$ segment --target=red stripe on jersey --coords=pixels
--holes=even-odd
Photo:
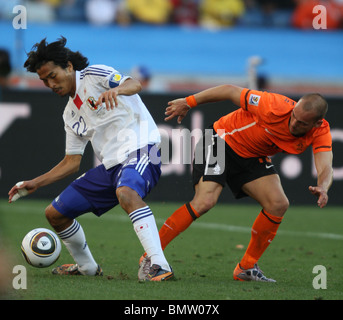
[[[80,108],[83,103],[78,94],[73,101],[77,108],[80,109]]]

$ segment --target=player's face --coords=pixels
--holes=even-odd
[[[316,121],[316,116],[313,112],[307,111],[304,110],[302,106],[301,99],[296,105],[292,111],[289,123],[289,129],[291,134],[296,137],[300,137],[303,136],[313,128],[321,124],[320,121]]]
[[[74,96],[76,87],[75,72],[71,63],[68,64],[67,68],[64,69],[57,65],[56,66],[54,62],[50,61],[42,65],[38,70],[37,68],[37,73],[40,79],[44,82],[45,86],[49,87],[56,93],[61,96],[69,95],[70,96]]]

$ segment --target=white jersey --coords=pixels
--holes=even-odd
[[[95,108],[95,103],[98,99],[101,93],[119,85],[130,77],[124,76],[111,67],[103,65],[92,65],[81,71],[76,71],[76,91],[74,97],[70,97],[64,111],[63,117],[65,125],[66,137],[66,155],[80,154],[82,155],[89,140],[97,157],[104,165],[108,169],[124,161],[130,153],[143,147],[149,144],[159,144],[161,140],[158,129],[153,119],[138,94],[129,96],[117,95],[118,106],[111,110],[107,111],[104,103]]]

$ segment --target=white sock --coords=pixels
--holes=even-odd
[[[85,275],[95,275],[98,266],[93,257],[87,244],[84,232],[80,224],[75,220],[74,220],[71,226],[61,232],[57,233],[60,238],[79,267],[80,272]]]
[[[138,209],[129,214],[129,216],[133,224],[134,229],[147,255],[151,260],[151,264],[155,264],[160,265],[163,270],[171,271],[170,267],[165,257],[162,249],[159,235],[154,216],[149,206],[147,206]]]

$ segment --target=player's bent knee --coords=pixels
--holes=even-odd
[[[119,202],[122,208],[128,213],[129,213],[140,207],[141,207],[145,204],[141,197],[139,196],[137,192],[130,188],[126,186],[125,186],[118,188],[116,191],[116,195]]]
[[[272,201],[272,202],[265,206],[264,205],[264,209],[269,213],[278,216],[283,216],[287,210],[289,206],[289,201],[285,196],[284,198]]]
[[[53,221],[53,212],[52,208],[53,208],[51,204],[45,209],[45,215],[50,224],[51,224],[50,221]]]
[[[131,194],[130,188],[126,187],[121,187],[116,190],[116,195],[119,202],[121,206],[126,205],[130,202]]]
[[[199,215],[201,215],[207,212],[211,209],[216,205],[217,201],[216,199],[210,197],[206,198],[199,198],[200,197],[193,199],[193,201],[191,203],[194,208],[195,208]]]
[[[283,215],[288,209],[289,207],[289,201],[286,197],[278,204],[278,209],[280,213],[281,211]]]
[[[45,210],[45,215],[48,221],[53,228],[58,232],[63,230],[67,227],[72,223],[72,219],[69,218],[64,216],[60,213],[50,204]]]

